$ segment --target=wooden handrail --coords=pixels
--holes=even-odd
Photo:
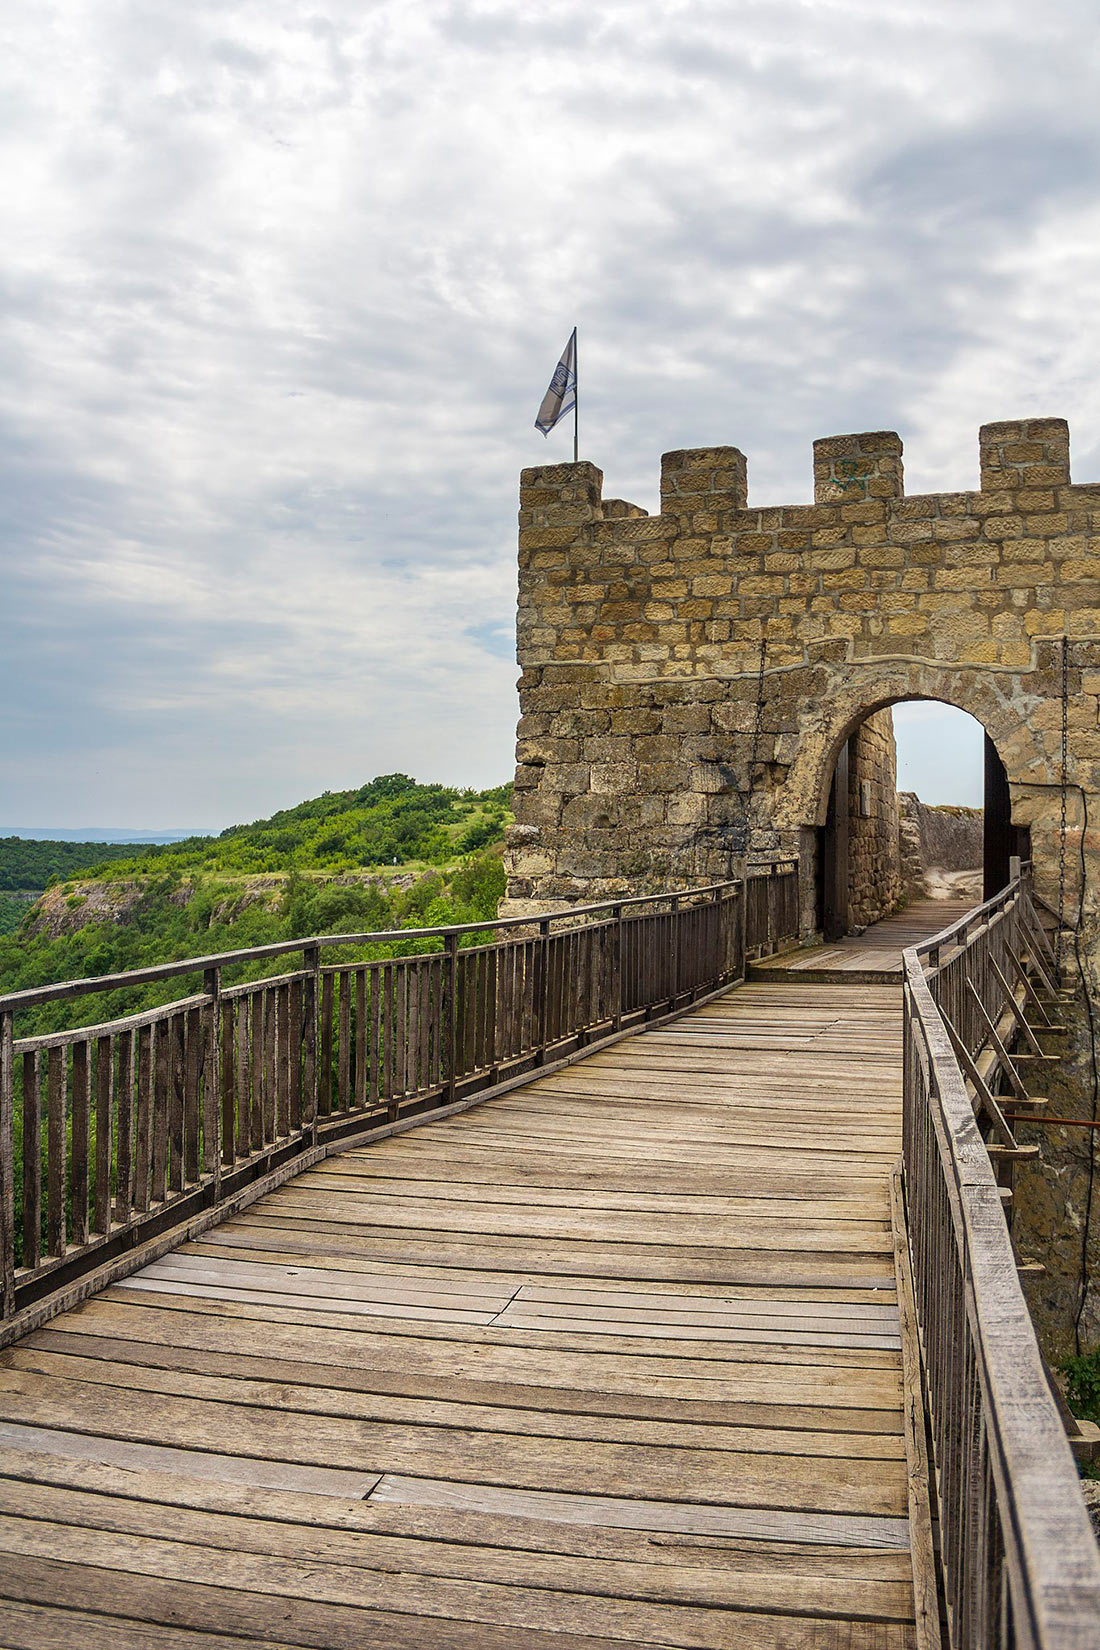
[[[754,910],[745,921],[745,881],[614,899],[540,914],[433,928],[315,936],[0,996],[0,1319],[47,1300],[87,1271],[149,1236],[173,1230],[272,1171],[288,1172],[342,1139],[462,1102],[682,1008],[744,975],[745,947],[767,948],[798,935],[798,866],[783,862],[748,877]],[[201,973],[201,993],[82,1027],[18,1036],[18,1016],[37,1006]],[[226,967],[301,952],[304,966],[251,982],[223,984]],[[356,961],[340,955],[322,967],[325,950],[435,941],[433,949]],[[495,939],[464,948],[460,940],[487,932]]]
[[[572,920],[604,912],[686,898],[699,899],[741,886],[739,878],[684,890],[625,897],[523,917],[493,918],[457,925],[314,936],[195,957],[111,975],[62,982],[0,995],[0,1013],[100,992],[137,987],[175,977],[320,948],[406,943],[427,939],[446,941],[447,937],[487,932],[497,933],[527,927],[538,921]],[[784,862],[779,866],[749,873],[749,880],[764,879],[775,871],[794,871],[796,862]]]
[[[904,952],[904,1165],[910,1248],[936,1468],[944,1584],[952,1650],[986,1650],[986,1646],[1017,1645],[1033,1650],[1083,1650],[1100,1644],[1100,1557],[1078,1486],[1076,1469],[1050,1386],[1020,1281],[999,1187],[945,1019],[946,1009],[966,1006],[959,982],[975,986],[982,1011],[951,1026],[965,1049],[995,1008],[981,994],[992,991],[995,971],[984,965],[1007,947],[1019,949],[1030,897],[1025,879],[1020,879],[934,938]],[[937,961],[946,945],[958,946],[953,958]]]

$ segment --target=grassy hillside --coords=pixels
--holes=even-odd
[[[328,793],[251,824],[231,827],[216,837],[200,837],[99,861],[96,875],[116,879],[138,874],[214,872],[241,875],[298,870],[332,871],[396,865],[442,865],[500,839],[509,816],[510,786],[480,792],[418,783],[402,774],[382,775],[355,791]]]
[[[475,922],[494,915],[504,882],[499,850],[510,817],[508,786],[480,793],[417,783],[402,775],[387,775],[353,792],[330,794],[218,836],[124,853],[55,885],[29,910],[16,933],[4,933],[5,909],[0,905],[0,991],[116,972],[191,956],[317,934]],[[183,995],[187,982],[178,981],[96,1001],[95,1020]],[[21,1017],[20,1033],[73,1023],[73,1006],[60,1003]],[[257,977],[265,968],[240,969],[234,977]]]

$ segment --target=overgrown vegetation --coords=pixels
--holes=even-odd
[[[125,878],[135,874],[206,873],[249,875],[290,870],[334,871],[388,865],[442,865],[500,839],[509,816],[510,786],[480,792],[418,783],[402,773],[379,776],[356,791],[330,792],[251,824],[230,827],[218,837],[193,839],[100,859],[94,873],[107,878]]]
[[[1066,1382],[1066,1396],[1071,1410],[1077,1417],[1100,1424],[1100,1346],[1086,1353],[1070,1358],[1061,1366]]]
[[[1080,1419],[1100,1424],[1100,1345],[1086,1353],[1071,1357],[1062,1364],[1061,1370],[1065,1383],[1066,1399],[1073,1414]],[[1082,1469],[1082,1476],[1100,1479],[1100,1463],[1092,1462]]]
[[[29,894],[0,892],[0,937],[15,933],[23,921],[33,900],[33,895]]]
[[[113,844],[31,840],[17,837],[0,837],[0,891],[43,890],[56,881],[117,859],[133,861],[146,850],[133,844]]]

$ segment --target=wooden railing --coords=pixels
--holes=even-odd
[[[221,1203],[276,1169],[306,1165],[332,1145],[465,1100],[687,1005],[744,975],[745,953],[767,952],[797,936],[797,868],[777,864],[740,881],[661,896],[624,899],[537,917],[435,929],[314,937],[0,996],[0,1316],[7,1318],[53,1295],[97,1265]],[[178,1001],[76,1029],[19,1036],[18,1016],[42,1005],[190,977],[202,988]],[[273,977],[229,985],[233,970],[299,952],[303,965]]]
[[[1006,891],[904,958],[904,1171],[910,1247],[934,1455],[944,1588],[952,1650],[1016,1646],[1048,1650],[1080,1650],[1100,1644],[1100,1558],[1078,1487],[1076,1470],[1023,1295],[994,1164],[1010,1164],[1019,1150],[996,1092],[1003,1081],[1015,1090],[1020,1074],[1008,1048],[1027,1002],[1045,1018],[1036,978],[1052,985],[1042,931],[1024,879],[1017,878]]]

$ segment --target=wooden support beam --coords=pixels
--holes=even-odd
[[[1064,1002],[1070,999],[1050,978],[1031,936],[1021,927],[1020,938],[1044,989],[1054,1002]]]
[[[1032,1004],[1041,1023],[1038,1028],[1045,1034],[1065,1033],[1066,1028],[1051,1020],[1045,1005],[1035,989],[1020,959],[1010,949],[1008,957],[1024,991],[1026,999]]]
[[[1017,1145],[1013,1132],[1002,1111],[948,1015],[941,1010],[941,1016],[957,1059],[965,1074],[974,1086],[976,1107],[983,1109],[1000,1133],[1003,1143],[1012,1147]]]
[[[967,975],[966,984],[969,992],[987,1028],[988,1036],[996,1053],[999,1067],[1007,1076],[1017,1099],[1026,1102],[1028,1098],[1028,1092],[1013,1063],[993,1021],[971,979]]]
[[[995,957],[990,953],[988,960],[991,968],[1004,994],[1005,1004],[1032,1051],[1038,1057],[1043,1058],[1043,1052],[1021,1006],[1016,999],[1016,992],[1007,980]]]

